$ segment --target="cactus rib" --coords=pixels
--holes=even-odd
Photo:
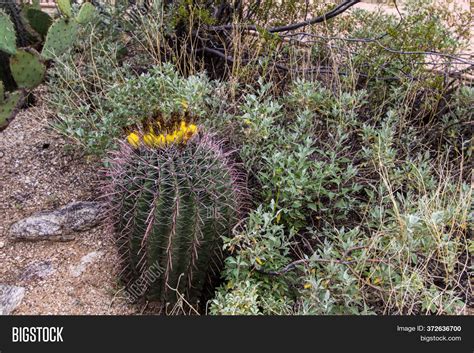
[[[222,145],[214,141],[213,137],[203,133],[192,137],[186,144],[169,145],[159,148],[150,147],[142,144],[138,149],[124,143],[116,156],[111,159],[111,210],[118,236],[117,240],[120,253],[123,258],[123,268],[122,279],[127,287],[146,276],[146,271],[153,266],[160,269],[160,277],[154,282],[148,284],[143,296],[160,301],[163,304],[176,302],[179,298],[176,292],[184,296],[189,303],[198,304],[218,273],[222,260],[221,242],[223,236],[230,236],[232,227],[239,217],[242,203],[242,184],[235,167],[230,161],[229,155],[222,152]]]

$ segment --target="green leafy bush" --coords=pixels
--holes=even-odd
[[[336,98],[330,91],[316,85],[296,80],[294,88],[287,97],[280,100],[273,100],[265,97],[268,87],[264,85],[256,95],[252,94],[246,96],[242,109],[243,115],[237,118],[241,121],[244,138],[241,155],[250,170],[254,171],[257,179],[262,188],[263,201],[267,203],[274,199],[278,209],[282,211],[282,219],[297,230],[304,228],[308,221],[307,214],[313,211],[324,212],[334,207],[333,214],[340,219],[346,217],[347,201],[362,188],[354,183],[353,178],[357,171],[350,159],[343,156],[348,147],[345,142],[350,136],[337,124],[345,119],[349,122],[354,119],[354,111],[364,104],[365,92],[345,93]],[[318,139],[318,127],[331,121],[338,126],[326,136],[326,141]],[[295,105],[301,108],[295,110]]]
[[[90,67],[77,64],[72,58],[55,67],[51,80],[49,101],[50,105],[57,113],[58,121],[55,126],[57,130],[80,143],[89,153],[102,154],[115,145],[114,139],[122,136],[125,128],[136,125],[159,116],[165,120],[177,115],[189,114],[196,119],[205,117],[210,103],[211,91],[213,86],[204,75],[190,76],[183,79],[171,65],[165,64],[151,68],[148,72],[137,75],[129,65],[120,66],[117,60],[120,49],[119,45],[100,42],[92,50],[93,62],[95,66]],[[116,67],[115,71],[109,68]]]
[[[469,139],[466,135],[466,124],[472,116],[468,108],[472,101],[472,89],[460,87],[450,99],[445,119],[425,125],[426,130],[444,132],[441,145],[436,134],[427,135],[405,119],[411,114],[403,107],[391,108],[367,117],[366,91],[333,92],[314,83],[297,81],[285,97],[277,98],[268,95],[267,86],[263,85],[256,94],[247,94],[240,109],[243,114],[234,116],[242,128],[241,156],[259,184],[259,197],[274,210],[273,216],[259,216],[275,221],[262,225],[254,219],[263,212],[261,207],[252,215],[243,234],[237,232],[233,240],[228,240],[226,244],[233,247],[224,272],[228,285],[218,291],[211,312],[231,314],[281,313],[316,314],[456,314],[463,311],[468,300],[467,260],[469,256],[467,226],[472,220],[470,215],[471,191],[468,184],[468,171],[463,169],[463,155],[470,155]],[[269,262],[270,273],[261,273],[257,259],[270,248],[272,254],[283,254],[279,267]],[[262,288],[282,285],[285,290],[279,297],[285,305],[272,299],[266,304],[261,302]],[[274,229],[281,242],[276,249],[266,237],[254,237],[266,229]],[[447,117],[457,126],[450,138],[444,136]],[[294,266],[290,264],[293,252],[299,254]],[[399,93],[395,90],[391,99],[397,101]],[[295,240],[290,250],[289,239]]]
[[[213,86],[204,74],[183,78],[172,65],[165,64],[162,66],[154,67],[148,72],[136,77],[127,78],[125,84],[119,84],[111,88],[107,96],[108,103],[107,107],[112,115],[112,119],[120,122],[130,120],[140,121],[147,118],[159,115],[168,120],[175,114],[189,114],[197,119],[205,117],[207,113]]]
[[[252,315],[263,314],[272,315],[289,313],[291,308],[292,296],[289,279],[285,278],[275,278],[259,272],[277,270],[290,262],[289,252],[292,233],[288,233],[278,221],[279,215],[273,202],[267,211],[261,206],[250,214],[246,225],[231,238],[224,237],[224,249],[231,253],[225,260],[225,268],[223,275],[225,282],[221,288],[217,291],[215,300],[211,300],[210,313],[222,315]]]

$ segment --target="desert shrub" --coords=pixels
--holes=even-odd
[[[329,216],[324,211],[331,210],[334,219],[347,217],[348,203],[360,189],[353,179],[357,171],[351,160],[344,155],[348,148],[347,141],[350,137],[344,130],[345,125],[350,125],[354,117],[354,111],[364,104],[365,92],[343,93],[336,97],[332,92],[318,85],[296,80],[293,91],[279,101],[265,96],[269,85],[263,85],[256,94],[247,95],[241,109],[243,114],[237,118],[241,123],[244,139],[241,155],[249,170],[253,171],[261,187],[263,202],[268,203],[273,199],[285,222],[298,230],[304,227],[309,222],[308,215],[312,212],[319,212],[321,217]],[[331,123],[334,128],[322,139],[318,136],[321,128]]]
[[[371,90],[369,97],[370,105],[377,106],[389,104],[400,104],[409,105],[411,114],[417,119],[433,113],[451,84],[449,80],[443,78],[446,73],[456,71],[455,66],[466,67],[466,62],[457,55],[469,43],[470,33],[467,29],[471,20],[471,14],[467,12],[450,11],[447,6],[431,0],[424,1],[407,1],[403,3],[403,13],[395,15],[374,11],[355,10],[342,17],[336,19],[323,28],[309,28],[307,40],[311,45],[311,53],[302,66],[308,69],[320,66],[339,73],[339,77],[328,79],[351,90],[363,88]],[[405,96],[404,102],[388,100],[393,90],[397,90]]]
[[[421,195],[396,193],[390,201],[392,205],[377,205],[376,202],[391,195],[381,190],[367,215],[366,221],[358,227],[350,229],[340,228],[314,230],[313,237],[325,239],[316,252],[309,258],[305,270],[307,287],[303,289],[298,312],[308,314],[365,314],[369,313],[392,314],[458,314],[462,312],[469,297],[466,274],[468,253],[465,230],[470,220],[467,211],[471,193],[467,185],[452,185],[442,180],[434,184],[434,190]]]
[[[262,273],[256,255],[249,257],[261,247],[272,248],[265,239],[241,243],[239,231],[235,239],[241,246],[234,249],[224,273],[229,287],[221,287],[212,308],[217,313],[237,313],[241,314],[270,313],[259,301],[261,283],[284,284],[291,295],[284,297],[287,310],[301,314],[454,314],[462,312],[470,299],[468,277],[469,244],[467,231],[470,218],[471,191],[469,187],[469,172],[464,169],[464,155],[470,155],[466,130],[472,115],[468,112],[472,93],[470,88],[460,87],[450,99],[443,119],[426,123],[423,129],[406,120],[408,113],[405,107],[367,114],[366,91],[334,92],[316,83],[296,80],[291,91],[279,99],[267,94],[268,88],[265,84],[256,92],[245,97],[239,113],[234,116],[242,128],[241,156],[259,184],[258,199],[273,207],[281,241],[291,239],[279,270],[270,265],[270,273]],[[450,138],[444,137],[448,116],[453,120],[456,132]],[[244,234],[248,235],[266,228],[250,220]],[[244,299],[247,294],[255,299],[249,304]],[[228,273],[243,274],[239,281]],[[232,311],[240,301],[244,306]],[[293,271],[280,271],[291,266]]]
[[[176,114],[189,114],[197,119],[205,117],[208,112],[213,86],[204,74],[183,78],[171,64],[165,64],[161,66],[152,67],[149,72],[141,74],[140,76],[128,78],[124,84],[118,84],[111,88],[107,96],[108,100],[108,109],[113,115],[113,119],[120,122],[132,119],[138,121],[158,115],[169,118]]]
[[[287,231],[279,222],[279,213],[275,208],[275,204],[271,203],[267,210],[260,206],[250,214],[248,220],[241,230],[237,231],[232,238],[224,238],[224,249],[230,253],[225,262],[225,269],[222,275],[226,282],[217,290],[216,297],[210,302],[210,313],[222,315],[252,315],[263,314],[272,315],[289,313],[294,299],[291,288],[291,278],[280,278],[274,279],[265,274],[258,272],[277,270],[290,262],[289,252],[292,239],[292,233]]]
[[[197,119],[206,116],[213,86],[204,75],[189,76],[185,78],[179,75],[171,65],[165,64],[153,67],[143,73],[139,74],[129,66],[118,62],[117,57],[120,47],[115,43],[108,44],[101,42],[91,47],[91,65],[86,65],[71,57],[55,67],[51,76],[49,103],[56,113],[58,118],[55,126],[58,131],[78,142],[90,153],[101,155],[107,150],[114,147],[114,139],[123,135],[124,129],[159,115],[163,118],[186,113]]]
[[[108,44],[101,43],[91,48],[91,53],[95,60],[91,61],[89,55],[84,53],[84,61],[79,61],[74,57],[65,58],[51,70],[48,87],[49,93],[47,98],[49,107],[56,113],[56,120],[52,123],[56,130],[83,146],[88,153],[102,153],[106,148],[111,146],[111,139],[118,134],[124,122],[113,120],[107,108],[107,92],[119,82],[124,82],[128,68],[119,67],[115,58],[118,48],[115,43]],[[111,66],[116,68],[111,70]]]

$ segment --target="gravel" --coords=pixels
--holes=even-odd
[[[98,190],[98,162],[82,154],[49,127],[53,118],[41,99],[42,87],[34,91],[38,101],[37,106],[21,111],[6,129],[0,133],[0,245],[0,284],[25,288],[24,296],[13,314],[78,314],[100,314],[125,315],[140,312],[140,308],[127,303],[120,294],[121,287],[118,281],[117,252],[109,228],[102,225],[83,232],[80,237],[68,242],[24,242],[12,241],[8,236],[8,230],[12,224],[39,211],[48,211],[75,201],[94,201],[100,194]],[[25,275],[25,269],[31,268],[31,263],[47,263],[55,271],[46,271],[48,275]],[[70,268],[78,265],[85,256],[94,252],[101,254],[88,263],[77,277],[71,275]]]

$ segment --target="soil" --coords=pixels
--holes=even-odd
[[[0,136],[0,283],[25,287],[25,295],[21,303],[13,313],[21,315],[62,314],[88,315],[93,314],[133,314],[141,310],[136,306],[130,305],[125,300],[118,281],[117,254],[112,235],[105,225],[77,234],[75,240],[67,242],[14,242],[8,235],[8,230],[11,224],[38,211],[51,210],[74,201],[94,200],[98,195],[98,161],[87,158],[51,128],[52,116],[41,99],[43,89],[39,88],[35,92],[37,99],[36,106],[21,111]],[[96,250],[102,254],[88,265],[83,273],[77,277],[71,275],[71,267],[79,265],[82,257]],[[39,263],[47,263],[53,267],[43,276],[30,276],[31,267]]]

